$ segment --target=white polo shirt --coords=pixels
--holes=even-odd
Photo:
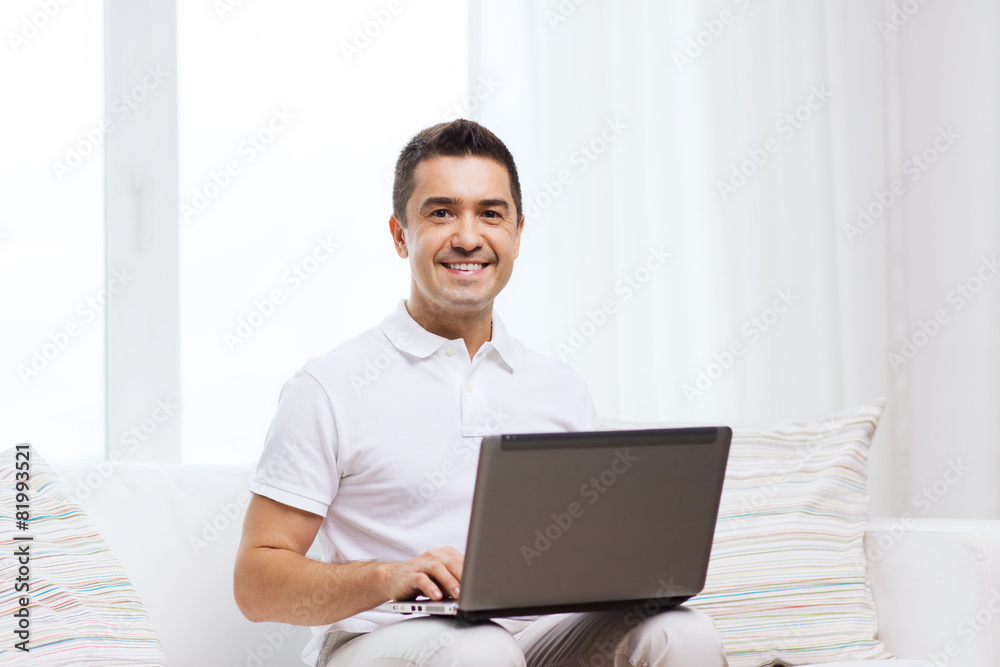
[[[597,415],[584,380],[564,363],[529,350],[509,335],[494,311],[492,336],[470,361],[463,339],[449,340],[429,332],[415,323],[403,302],[377,326],[342,344],[324,356],[312,359],[284,385],[251,491],[325,518],[317,540],[324,561],[341,563],[359,560],[402,561],[433,548],[451,546],[464,553],[481,438],[488,434],[596,430]],[[362,633],[401,619],[397,614],[369,611],[317,630],[319,637],[330,628]]]

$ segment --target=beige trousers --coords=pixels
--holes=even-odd
[[[641,610],[579,613],[543,616],[532,622],[503,619],[472,624],[446,617],[422,617],[404,620],[365,634],[330,633],[320,655],[318,667],[453,667],[473,665],[483,667],[564,667],[726,667],[727,663],[712,620],[701,612],[683,606],[652,614],[642,614]]]

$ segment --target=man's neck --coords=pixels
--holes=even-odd
[[[408,313],[420,326],[431,333],[441,336],[450,340],[463,339],[471,359],[482,345],[492,339],[492,301],[482,310],[456,312],[452,310],[438,309],[418,303],[412,296],[404,303]]]

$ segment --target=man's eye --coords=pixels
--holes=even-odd
[[[484,215],[488,218],[501,219],[502,215],[499,212],[491,210],[485,210]]]
[[[442,218],[448,216],[448,211],[444,209],[439,209],[431,212],[431,217],[437,217]]]

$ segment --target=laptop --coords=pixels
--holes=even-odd
[[[425,599],[387,602],[376,609],[401,613],[448,614],[471,620],[501,617],[626,608],[641,605],[646,609],[674,607],[702,591],[705,581],[732,432],[727,426],[690,428],[507,435],[485,436],[481,447],[459,599],[439,601]]]

